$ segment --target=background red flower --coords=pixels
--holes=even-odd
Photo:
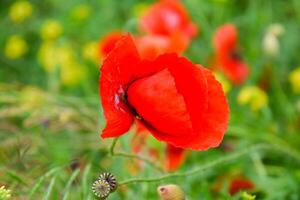
[[[238,47],[237,37],[238,35],[236,27],[232,24],[225,24],[217,29],[213,39],[213,42],[215,50],[217,64],[228,78],[235,84],[240,84],[244,82],[247,78],[249,74],[248,65],[242,60]]]

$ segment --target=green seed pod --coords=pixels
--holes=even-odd
[[[96,196],[102,199],[106,199],[110,193],[111,192],[109,183],[107,181],[100,179],[97,180],[93,183],[92,188],[93,191]]]
[[[112,174],[108,172],[103,172],[105,173],[101,173],[99,176],[98,180],[103,180],[107,181],[110,186],[110,191],[113,192],[117,189],[117,183],[116,179],[113,174]]]

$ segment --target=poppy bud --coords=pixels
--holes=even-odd
[[[187,199],[185,197],[184,191],[177,185],[173,184],[168,184],[170,185],[159,186],[157,189],[157,191],[161,199],[162,200],[183,200]]]

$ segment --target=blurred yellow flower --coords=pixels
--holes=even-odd
[[[63,30],[63,28],[59,21],[53,20],[46,20],[42,25],[40,33],[42,39],[47,40],[52,40],[57,38],[62,34]]]
[[[91,9],[89,5],[83,4],[81,4],[77,6],[72,10],[72,17],[73,17],[78,20],[83,20],[87,19],[90,15],[90,13]]]
[[[28,46],[26,42],[23,38],[22,36],[18,35],[13,35],[9,37],[5,45],[4,49],[4,53],[7,58],[12,59],[16,59],[22,57],[28,50]]]
[[[76,63],[74,63],[74,64],[70,66],[71,65],[62,66],[60,76],[62,83],[67,86],[74,86],[81,82],[86,76],[86,70],[85,66],[81,66]]]
[[[226,79],[224,75],[220,73],[216,72],[214,73],[216,78],[221,84],[226,95],[229,91],[230,91],[232,86],[231,87],[231,83],[227,80],[229,79]]]
[[[259,110],[268,104],[268,97],[266,93],[261,89],[255,86],[247,86],[243,88],[242,88],[238,95],[237,100],[237,102],[241,105],[249,104],[251,108],[253,111],[257,111]]]
[[[58,67],[57,52],[57,48],[53,42],[43,42],[38,51],[38,59],[40,63],[41,63],[43,67],[48,73],[51,72],[55,71],[56,67]]]
[[[87,73],[85,66],[81,66],[77,61],[73,50],[71,46],[67,44],[59,45],[53,42],[49,41],[43,43],[40,48],[38,53],[38,57],[43,67],[47,72],[51,73],[55,71],[55,70],[59,70],[60,74],[60,79],[62,83],[67,86],[73,86],[77,84],[85,78]]]
[[[100,58],[98,50],[98,42],[89,42],[85,44],[82,50],[82,54],[83,58],[84,58],[91,61],[96,63],[98,64],[100,60]]]
[[[57,52],[57,56],[60,68],[60,78],[62,83],[67,86],[74,86],[81,82],[86,76],[86,67],[79,64],[76,59],[74,53],[69,45],[65,44],[59,48]]]
[[[299,67],[295,69],[289,74],[289,80],[293,90],[296,93],[300,93],[300,67]]]
[[[22,22],[32,14],[33,8],[30,2],[26,1],[17,1],[11,5],[9,12],[9,16],[12,21],[16,23],[18,23]]]

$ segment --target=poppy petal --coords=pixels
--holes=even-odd
[[[104,61],[102,66],[100,70],[101,71],[99,83],[100,89],[100,93],[102,104],[104,110],[104,114],[106,121],[106,126],[102,133],[102,138],[110,137],[114,137],[119,136],[127,132],[132,124],[134,119],[133,115],[127,105],[125,101],[125,92],[130,81],[134,78],[133,73],[140,60],[137,50],[130,35],[126,35],[121,39],[119,41],[114,48],[108,55]]]
[[[173,171],[177,169],[182,163],[185,158],[185,153],[184,149],[175,147],[175,146],[168,144],[167,143],[166,152],[166,169],[169,171]]]
[[[146,126],[157,139],[171,144],[177,147],[188,148],[199,150],[205,150],[211,147],[215,147],[221,142],[227,126],[229,113],[228,105],[221,85],[216,81],[211,73],[203,67],[194,65],[186,59],[177,57],[175,54],[166,54],[159,57],[154,62],[143,62],[144,70],[142,66],[138,68],[137,76],[142,77],[128,88],[128,99],[131,106],[135,108],[137,112],[141,117],[143,122]]]
[[[202,149],[207,149],[211,147],[218,147],[221,142],[226,131],[228,123],[229,117],[229,109],[227,101],[224,93],[221,84],[216,80],[211,71],[205,68],[200,68],[203,72],[206,78],[208,87],[208,106],[205,114],[205,118],[202,120],[203,128],[205,129],[201,130],[206,134],[201,135],[197,138],[199,143],[201,142]],[[194,143],[197,143],[196,139]]]
[[[99,51],[100,57],[102,56],[106,57],[109,53],[114,47],[118,41],[122,38],[123,34],[120,32],[115,31],[117,32],[112,32],[107,35],[103,38],[102,39],[99,43]]]

